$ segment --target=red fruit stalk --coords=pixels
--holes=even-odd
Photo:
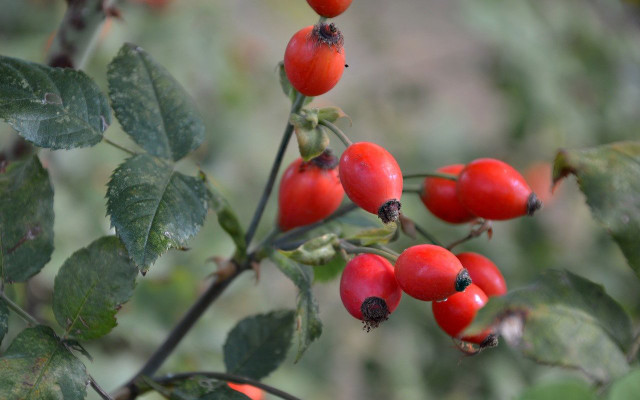
[[[340,297],[347,311],[355,318],[363,321],[368,331],[388,319],[389,315],[396,309],[402,296],[402,292],[396,281],[394,274],[394,268],[389,261],[380,256],[372,254],[360,254],[348,262],[342,274],[340,285]]]
[[[477,217],[461,204],[457,196],[456,181],[440,178],[428,177],[425,178],[422,191],[420,195],[422,201],[428,210],[434,215],[443,221],[455,224],[467,222]],[[464,164],[456,164],[438,168],[436,172],[439,172],[457,176],[464,167]]]
[[[349,7],[353,0],[306,0],[311,7],[318,15],[329,18],[333,18],[341,14]]]
[[[395,264],[395,270],[396,280],[404,292],[413,297],[425,301],[433,301],[442,300],[458,292],[464,291],[471,282],[469,275],[455,255],[446,249],[435,245],[424,244],[407,248],[398,258]]]
[[[290,40],[286,48],[284,58],[284,66],[287,77],[292,86],[299,92],[306,96],[316,96],[326,93],[335,86],[340,79],[345,65],[345,53],[343,47],[343,36],[334,24],[323,24],[305,27],[296,33]]]
[[[531,215],[543,205],[521,175],[509,165],[499,160],[485,158],[475,160],[465,166],[458,177],[457,186],[458,197],[463,205],[472,213],[483,218],[493,220],[504,220],[526,215]]]
[[[478,344],[482,344],[485,340],[491,334],[491,330],[487,329],[479,334],[468,336],[459,336],[471,323],[475,317],[478,310],[482,308],[488,301],[487,295],[476,284],[472,284],[467,287],[465,291],[457,293],[449,297],[445,300],[432,303],[432,308],[435,319],[438,325],[450,336],[461,340]]]
[[[506,283],[502,274],[496,265],[488,258],[477,253],[470,252],[466,252],[455,255],[460,261],[464,268],[466,268],[474,284],[478,286],[488,297],[504,295],[507,291]]]
[[[339,170],[341,183],[348,197],[357,205],[370,213],[377,214],[385,224],[398,219],[401,205],[399,201],[402,195],[403,181],[401,170],[393,156],[381,146],[370,142],[360,142],[351,145],[342,153]]]
[[[339,207],[344,195],[344,191],[340,183],[337,169],[338,159],[328,150],[319,156],[306,163],[300,157],[292,162],[285,171],[282,177],[279,188],[279,197],[278,226],[283,231],[317,222],[329,216]]]

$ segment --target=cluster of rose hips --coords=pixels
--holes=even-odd
[[[485,305],[489,297],[506,294],[506,283],[498,268],[487,258],[477,253],[462,253],[455,255],[445,248],[437,245],[423,244],[407,248],[398,256],[393,266],[386,258],[376,254],[358,254],[347,263],[341,277],[340,293],[343,304],[351,315],[363,321],[368,330],[386,320],[399,304],[403,292],[419,300],[431,301],[436,322],[450,336],[466,341],[483,345],[492,337],[489,330],[473,336],[461,336],[479,309]],[[345,193],[352,202],[369,213],[376,214],[385,224],[399,220],[403,187],[403,175],[394,157],[381,146],[368,142],[350,143],[338,161],[328,150],[307,162],[299,158],[286,169],[280,183],[278,225],[282,231],[314,223],[331,215],[339,206]],[[486,158],[475,160],[465,165],[459,164],[442,167],[425,178],[420,196],[426,207],[437,217],[449,223],[463,223],[478,219],[491,220],[504,220],[532,214],[541,207],[541,203],[524,179],[516,170],[502,161]],[[326,93],[337,84],[343,72],[345,59],[342,34],[333,24],[322,23],[299,30],[292,38],[285,51],[284,67],[288,80],[297,91],[308,97]],[[322,17],[334,17],[345,10],[352,1],[307,1]]]

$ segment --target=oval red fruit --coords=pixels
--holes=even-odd
[[[318,15],[329,18],[333,18],[341,14],[349,7],[353,0],[306,0],[311,7]]]
[[[349,261],[343,271],[340,283],[340,297],[346,309],[352,316],[365,322],[367,330],[374,328],[387,319],[389,314],[395,310],[401,300],[402,292],[396,281],[394,274],[394,268],[389,261],[380,256],[372,254],[360,254]]]
[[[337,158],[326,151],[320,156],[313,159],[309,162],[304,162],[300,157],[291,163],[284,173],[280,182],[279,191],[279,200],[278,222],[279,228],[283,231],[313,223],[328,217],[339,207],[344,195],[344,191],[340,182],[337,169]]]
[[[423,188],[420,196],[423,203],[432,214],[441,219],[447,222],[455,224],[467,222],[475,218],[475,215],[465,208],[458,200],[455,181],[442,178],[427,177],[424,181]],[[437,168],[437,172],[449,174],[457,176],[464,167],[464,164],[456,164]]]
[[[426,301],[442,300],[456,293],[464,290],[471,282],[469,275],[455,255],[446,249],[435,245],[423,244],[407,248],[398,258],[395,264],[395,270],[396,280],[404,292],[415,298]]]
[[[286,48],[284,58],[284,66],[287,77],[292,86],[299,92],[307,96],[316,96],[326,93],[335,86],[340,79],[345,65],[345,57],[342,34],[333,24],[320,24],[313,26],[309,26],[298,31],[290,40]]]
[[[467,287],[465,291],[457,293],[449,297],[445,300],[432,303],[432,308],[435,319],[437,323],[449,336],[473,343],[481,344],[491,332],[489,329],[475,335],[458,337],[472,322],[478,310],[482,308],[488,301],[487,295],[476,284],[472,284]]]
[[[371,213],[376,214],[386,223],[397,220],[401,206],[399,201],[402,195],[403,183],[402,173],[396,161],[390,153],[379,145],[369,142],[359,142],[351,145],[344,151],[341,157],[339,170],[341,183],[348,197],[358,206]]]
[[[488,297],[497,296],[501,296],[507,292],[507,288],[505,280],[502,274],[496,265],[488,258],[480,254],[472,252],[465,252],[455,255],[460,261],[464,268],[466,268],[474,284],[478,286]]]
[[[509,165],[499,160],[487,158],[471,161],[460,173],[457,183],[457,191],[460,201],[469,211],[482,218],[493,220],[504,220],[526,215],[532,215],[542,204],[519,172]]]

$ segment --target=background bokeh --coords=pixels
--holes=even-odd
[[[549,169],[532,165],[551,161],[558,148],[587,146],[638,137],[640,122],[640,11],[634,4],[608,0],[577,1],[355,0],[349,10],[334,20],[344,35],[348,67],[337,88],[313,101],[317,105],[338,105],[352,118],[338,123],[353,140],[372,140],[390,149],[406,173],[429,171],[446,164],[463,163],[478,157],[497,157],[519,168],[548,202],[536,217],[496,223],[492,240],[482,237],[457,249],[478,251],[492,258],[503,271],[510,289],[525,285],[546,268],[564,268],[600,283],[637,319],[640,311],[639,283],[614,243],[592,218],[572,178],[550,196]],[[125,41],[139,44],[169,70],[195,99],[207,125],[206,141],[180,168],[192,174],[198,164],[218,183],[247,225],[264,184],[287,117],[289,102],[280,90],[276,69],[291,34],[318,19],[304,0],[175,0],[160,8],[139,2],[123,2],[121,20],[109,21],[85,70],[106,91],[106,65]],[[429,305],[405,296],[391,320],[369,334],[341,307],[337,281],[315,285],[325,332],[296,365],[291,357],[264,381],[306,399],[513,399],[535,384],[571,379],[587,383],[579,373],[537,365],[503,345],[474,357],[464,357],[435,323]],[[86,344],[95,361],[87,362],[88,370],[110,391],[133,375],[205,286],[214,267],[206,258],[231,255],[233,247],[211,214],[188,252],[170,251],[139,282],[133,298],[118,314],[119,326],[101,340]],[[101,143],[93,148],[68,151],[39,151],[51,174],[55,191],[55,251],[49,265],[27,285],[16,285],[13,292],[39,319],[53,321],[50,305],[53,280],[62,262],[76,250],[111,232],[104,198],[110,173],[126,155]],[[241,317],[295,305],[296,288],[275,267],[264,261],[258,283],[250,273],[241,276],[197,324],[161,371],[223,370],[221,348],[228,331]],[[66,7],[62,0],[0,0],[0,54],[43,63],[48,37],[55,31]],[[446,243],[466,235],[469,226],[449,226],[429,215],[416,195],[406,193],[402,210]],[[271,200],[258,235],[265,235],[274,223],[276,202]],[[135,147],[115,123],[105,134],[112,140]],[[6,124],[0,124],[0,147],[12,142],[15,135]],[[405,238],[393,246],[398,250],[418,242]],[[288,163],[297,156],[294,142],[285,156]],[[352,220],[378,222],[360,212]],[[10,325],[14,336],[23,324],[17,319]],[[340,142],[332,138],[333,149],[343,151]],[[405,183],[417,187],[420,181]]]

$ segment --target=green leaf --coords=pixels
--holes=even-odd
[[[609,390],[608,396],[608,400],[626,400],[636,398],[640,392],[640,369],[635,369],[628,374],[614,382]]]
[[[14,282],[24,282],[40,271],[49,260],[53,251],[53,224],[54,220],[53,201],[53,191],[47,171],[43,168],[37,156],[35,155],[26,160],[10,164],[5,172],[0,172],[0,270],[2,281],[7,283]]]
[[[188,239],[195,235],[203,224],[207,210],[207,192],[203,180],[194,177],[190,177],[174,171],[172,165],[148,155],[137,155],[127,160],[116,169],[108,185],[107,198],[107,210],[111,218],[111,222],[136,264],[142,268],[143,272],[164,252],[171,247],[184,247]]]
[[[314,267],[314,282],[329,282],[333,280],[339,276],[345,267],[347,262],[344,257],[340,254],[336,254],[329,262],[321,266]]]
[[[53,310],[57,321],[70,336],[83,340],[95,339],[106,334],[117,325],[115,315],[120,306],[127,301],[132,295],[138,270],[129,257],[124,246],[117,237],[112,236],[101,238],[93,242],[89,246],[74,253],[62,266],[55,280],[53,299]]]
[[[228,373],[239,375],[258,380],[268,375],[278,367],[285,358],[290,345],[293,331],[294,311],[282,310],[265,314],[261,314],[245,318],[236,325],[229,333],[223,348],[225,365]]]
[[[397,230],[397,225],[395,222],[386,224],[382,227],[364,230],[345,238],[350,241],[356,241],[361,246],[370,246],[376,244],[382,244],[389,243],[396,236]]]
[[[637,242],[640,235],[640,142],[623,142],[602,146],[577,150],[563,150],[558,153],[555,159],[553,177],[555,183],[569,174],[575,174],[580,188],[584,194],[593,215],[603,226],[619,246],[632,269],[640,276],[640,247]]]
[[[305,351],[315,339],[319,338],[322,332],[322,323],[318,316],[319,311],[317,302],[314,297],[311,288],[313,280],[313,269],[307,266],[301,265],[291,260],[277,251],[270,253],[270,258],[276,265],[299,289],[297,300],[296,317],[296,329],[295,334],[297,345],[297,353],[295,362],[299,361]]]
[[[296,249],[289,251],[280,250],[280,253],[293,260],[306,265],[323,265],[329,262],[337,254],[334,246],[338,239],[337,235],[332,233],[328,233],[310,240],[304,243]]]
[[[297,93],[289,81],[285,71],[284,64],[282,60],[278,65],[279,82],[282,90],[285,96],[289,97],[292,102],[294,101]]]
[[[89,380],[85,367],[60,341],[51,328],[42,326],[24,329],[14,340],[0,359],[0,399],[55,400],[84,399],[86,395],[86,386]]]
[[[318,119],[330,122],[334,122],[343,117],[348,117],[341,108],[333,106],[329,106],[331,107],[326,107],[318,109]]]
[[[0,299],[0,345],[2,341],[8,330],[9,309],[8,308],[4,300]]]
[[[204,376],[197,375],[178,382],[172,382],[166,386],[169,390],[171,400],[250,400],[250,398],[239,392],[230,388],[225,382]]]
[[[548,400],[552,399],[573,400],[595,400],[598,398],[595,393],[586,382],[575,380],[568,380],[566,381],[540,384],[529,388],[519,397],[519,400]]]
[[[246,254],[247,247],[245,239],[245,233],[237,216],[227,200],[217,188],[213,184],[207,185],[207,190],[210,208],[212,208],[216,214],[220,225],[226,233],[227,232],[234,242],[236,246],[237,252],[240,257],[244,257]],[[202,172],[200,177],[206,178]]]
[[[27,140],[41,147],[56,149],[65,149],[95,145],[102,140],[102,135],[111,122],[110,108],[106,97],[91,78],[79,70],[54,68],[12,58],[0,56],[0,118],[5,120]]]
[[[509,344],[519,350],[526,356],[540,363],[578,369],[596,381],[606,382],[627,372],[628,366],[623,350],[628,346],[631,340],[631,325],[628,317],[619,304],[606,294],[602,286],[569,272],[551,270],[544,273],[539,279],[529,286],[511,291],[502,297],[492,298],[484,308],[479,311],[473,324],[467,331],[478,332],[489,325],[502,335]]]
[[[148,152],[156,156],[167,159],[178,160],[198,147],[204,139],[204,124],[192,99],[180,84],[172,77],[170,73],[141,48],[132,44],[124,44],[109,66],[108,73],[109,93],[116,116],[125,131],[142,147]]]

